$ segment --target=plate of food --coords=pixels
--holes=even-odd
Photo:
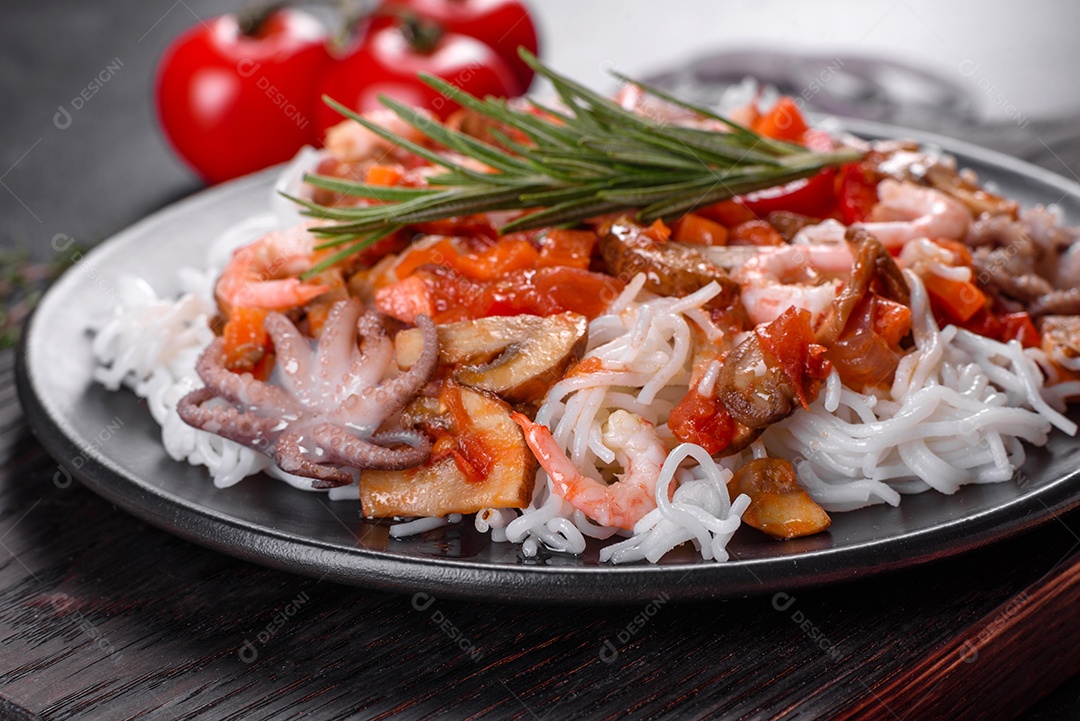
[[[171,533],[239,558],[320,578],[383,589],[504,601],[616,603],[745,595],[850,579],[953,555],[1019,533],[1080,504],[1080,452],[1067,402],[1080,394],[1080,231],[1080,197],[1073,184],[1046,171],[966,143],[863,122],[811,129],[789,98],[764,111],[752,104],[720,116],[629,80],[610,101],[529,60],[556,88],[553,102],[478,100],[432,78],[462,109],[443,122],[388,99],[386,111],[355,115],[329,132],[325,151],[305,151],[291,164],[204,191],[148,217],[93,249],[46,294],[22,338],[17,378],[26,416],[44,446],[80,481],[119,507]]]

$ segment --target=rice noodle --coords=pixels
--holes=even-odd
[[[931,313],[925,289],[915,273],[904,272],[910,288],[915,349],[901,360],[891,392],[885,399],[844,388],[835,399],[828,390],[807,412],[799,412],[770,428],[761,436],[770,454],[793,459],[801,482],[813,499],[829,511],[843,511],[877,503],[899,504],[901,492],[920,492],[930,488],[950,495],[966,483],[1000,482],[1010,479],[1025,457],[1020,439],[1039,445],[1045,444],[1052,424],[1071,434],[1076,431],[1074,423],[1052,409],[1042,397],[1042,379],[1034,362],[1015,341],[1005,345],[950,326],[939,332]]]
[[[685,314],[699,309],[719,292],[719,286],[715,282],[683,298],[655,297],[641,292],[635,302],[620,298],[608,313],[590,322],[590,345],[584,357],[598,359],[603,370],[562,380],[549,390],[535,420],[550,427],[557,442],[581,473],[601,481],[597,466],[608,466],[616,459],[613,451],[602,444],[600,426],[614,410],[626,410],[656,425],[664,423],[674,403],[663,395],[683,396],[688,390],[691,330]],[[725,545],[739,524],[747,499],[742,499],[733,513],[725,484],[731,470],[722,470],[699,445],[683,444],[667,455],[656,490],[657,509],[640,520],[629,539],[602,549],[602,559],[617,563],[647,558],[654,561],[677,545],[693,539],[704,559],[727,560]],[[522,544],[526,557],[536,556],[541,546],[557,551],[580,553],[585,548],[585,537],[610,538],[618,529],[598,526],[555,493],[547,474],[539,472],[532,504],[506,527],[507,540]],[[668,500],[676,470],[687,457],[697,461],[700,477],[678,486],[673,501]],[[627,286],[641,288],[641,274]]]
[[[662,468],[656,491],[657,508],[644,516],[635,526],[631,538],[601,548],[600,560],[615,563],[631,562],[645,559],[654,563],[676,546],[691,540],[705,560],[727,561],[726,545],[741,523],[741,516],[751,502],[748,496],[742,495],[730,502],[726,483],[732,476],[731,470],[720,469],[704,449],[695,444],[683,443],[672,450]],[[680,464],[689,457],[697,461],[700,474],[680,483],[669,502],[670,487]]]

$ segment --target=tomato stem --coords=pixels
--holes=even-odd
[[[259,37],[264,25],[272,15],[285,7],[289,3],[283,2],[271,2],[267,3],[260,3],[248,6],[237,12],[237,22],[242,35],[253,38]]]
[[[420,54],[430,54],[434,49],[443,35],[443,29],[438,23],[422,18],[411,12],[403,12],[399,15],[400,21],[400,29],[411,49]]]

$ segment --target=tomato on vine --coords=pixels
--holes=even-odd
[[[314,104],[310,85],[329,63],[326,29],[311,15],[294,9],[279,9],[251,20],[227,14],[198,24],[177,38],[167,49],[158,68],[155,97],[160,124],[173,149],[205,180],[214,184],[290,159],[304,144],[315,141]]]
[[[391,24],[371,28],[354,50],[330,66],[316,82],[316,99],[326,95],[360,113],[381,108],[378,95],[386,95],[408,104],[429,109],[442,119],[460,106],[419,80],[418,73],[427,73],[443,79],[465,91],[479,97],[487,95],[510,97],[520,95],[522,89],[513,72],[492,48],[474,38],[445,31],[436,23],[413,16],[397,20]],[[341,115],[321,104],[315,115],[316,130],[320,135],[329,127],[342,121]]]
[[[381,27],[391,23],[386,17],[406,12],[438,22],[446,31],[475,38],[492,47],[514,72],[523,91],[527,90],[535,73],[518,55],[518,48],[523,47],[534,55],[539,55],[536,26],[525,4],[519,0],[384,0],[375,14],[373,27]]]

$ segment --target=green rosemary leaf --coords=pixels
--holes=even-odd
[[[305,214],[331,222],[312,228],[324,241],[320,247],[342,247],[333,263],[403,226],[476,213],[509,210],[532,210],[501,227],[501,232],[574,224],[611,212],[635,213],[643,221],[674,218],[695,208],[737,195],[790,182],[861,157],[858,151],[846,149],[820,154],[799,146],[766,138],[724,117],[681,100],[648,85],[617,76],[670,103],[725,126],[725,133],[670,124],[643,117],[546,67],[524,50],[520,56],[540,75],[550,80],[563,106],[555,109],[530,100],[530,107],[513,107],[501,98],[476,98],[442,79],[422,75],[424,81],[447,98],[485,119],[489,126],[485,141],[450,128],[393,99],[380,98],[386,107],[437,144],[497,171],[483,173],[379,126],[327,98],[327,103],[380,137],[444,169],[428,178],[429,188],[388,188],[317,176],[306,176],[311,185],[347,195],[379,201],[379,205],[333,208],[293,197]]]
[[[363,237],[355,243],[349,246],[318,263],[310,270],[302,275],[301,279],[306,280],[359,252],[400,229],[400,226],[390,226],[379,231]]]
[[[402,187],[374,185],[325,176],[305,174],[303,178],[304,182],[310,185],[346,195],[371,199],[386,202],[397,202],[430,195],[439,192],[436,188],[406,188]]]

